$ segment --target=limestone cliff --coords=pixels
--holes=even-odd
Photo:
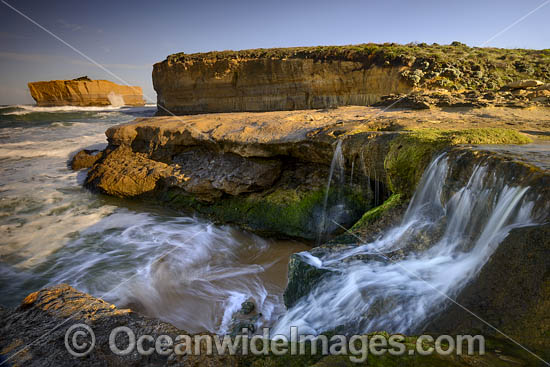
[[[59,80],[32,82],[28,84],[31,95],[36,102],[38,106],[61,106],[65,105],[80,106],[103,106],[114,105],[141,106],[146,103],[143,99],[141,87],[119,85],[110,81],[104,80],[91,80],[87,78],[79,78],[74,80]]]
[[[154,87],[157,92],[159,105],[176,114],[186,114],[211,112],[264,111],[326,108],[347,105],[370,105],[380,100],[381,96],[393,93],[407,93],[413,88],[400,74],[405,68],[401,66],[392,66],[380,67],[356,61],[337,60],[333,61],[320,61],[312,59],[289,58],[279,59],[258,57],[210,58],[206,55],[202,60],[180,60],[170,57],[166,60],[154,65],[153,76]],[[161,107],[158,114],[165,114]]]
[[[420,44],[401,45],[395,44],[369,44],[341,46],[261,49],[190,54],[178,53],[169,56],[153,66],[153,83],[158,96],[159,114],[187,114],[221,112],[266,111],[329,108],[346,105],[370,105],[380,102],[391,105],[396,98],[381,98],[390,95],[403,95],[409,92],[435,92],[433,104],[443,107],[457,104],[438,91],[462,92],[466,98],[473,98],[475,102],[482,97],[499,105],[510,106],[510,100],[517,95],[534,103],[549,104],[550,93],[535,88],[545,88],[542,83],[550,79],[550,64],[547,50],[512,50],[488,48],[471,48],[459,43],[444,46]],[[517,84],[534,90],[508,93],[497,99],[493,93]],[[524,84],[521,80],[540,79],[536,84]],[[472,105],[470,101],[462,101],[458,104]]]

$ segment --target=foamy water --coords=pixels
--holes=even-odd
[[[2,236],[0,248],[0,300],[4,306],[15,306],[29,293],[47,285],[67,283],[80,290],[113,302],[121,307],[128,306],[145,314],[158,317],[188,331],[226,332],[233,314],[244,300],[252,299],[263,315],[258,324],[270,324],[283,312],[282,293],[286,283],[286,270],[289,254],[305,250],[301,243],[266,240],[228,226],[216,226],[198,218],[194,218],[150,204],[115,199],[91,193],[82,187],[86,172],[72,172],[67,165],[69,158],[79,150],[85,148],[101,149],[107,144],[104,132],[109,126],[130,121],[136,116],[151,116],[156,110],[150,107],[133,108],[8,106],[0,108],[0,228]]]
[[[24,115],[32,113],[48,113],[71,112],[99,112],[106,111],[110,112],[115,111],[119,111],[124,109],[136,111],[137,110],[149,111],[155,108],[155,104],[149,104],[142,107],[124,107],[124,103],[120,103],[120,96],[114,95],[112,96],[114,103],[110,106],[91,106],[87,107],[69,106],[62,106],[42,107],[30,105],[16,105],[0,107],[0,114],[2,109],[10,108],[15,110],[3,113],[3,115]]]
[[[446,301],[455,296],[479,271],[511,229],[532,224],[536,220],[532,217],[535,195],[528,196],[529,187],[515,186],[492,174],[482,163],[477,166],[467,183],[447,201],[442,200],[442,193],[451,164],[445,155],[441,155],[431,165],[425,173],[403,219],[401,224],[389,230],[375,242],[357,245],[319,258],[307,252],[301,254],[304,261],[317,268],[328,270],[332,273],[316,285],[310,294],[299,301],[278,321],[273,333],[288,334],[290,326],[297,326],[302,334],[316,334],[342,326],[348,332],[362,333],[382,330],[392,333],[414,334],[422,331],[421,327],[428,317],[440,311]],[[405,251],[406,257],[392,258],[392,254],[401,249]]]

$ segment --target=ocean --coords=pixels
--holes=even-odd
[[[261,325],[269,325],[284,312],[282,293],[286,284],[286,269],[290,254],[305,250],[306,246],[298,242],[265,239],[231,226],[215,225],[204,219],[148,202],[118,199],[91,192],[82,187],[87,171],[73,172],[67,164],[80,149],[103,149],[107,144],[104,131],[111,126],[132,121],[135,117],[152,116],[157,111],[154,105],[133,108],[119,107],[41,107],[17,105],[0,107],[0,304],[5,307],[16,307],[26,295],[43,287],[63,283],[122,307],[129,307],[148,316],[157,317],[189,332],[227,332],[233,315],[244,301],[251,299],[262,314]]]

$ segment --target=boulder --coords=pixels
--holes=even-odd
[[[130,353],[122,356],[113,353],[109,345],[110,332],[117,327],[127,327],[135,334],[137,339],[142,335],[151,335],[155,340],[162,335],[168,335],[175,342],[177,335],[189,335],[188,333],[162,321],[140,315],[129,309],[119,309],[114,305],[79,291],[65,284],[61,284],[29,294],[17,309],[0,309],[0,354],[9,365],[40,366],[73,366],[77,365],[94,366],[158,366],[162,365],[193,366],[207,365],[214,366],[236,365],[236,356],[205,355],[205,345],[201,346],[202,356],[186,355],[161,355],[155,352],[150,355],[139,354],[136,348]],[[90,345],[92,340],[88,331],[78,324],[89,328],[95,336],[95,343],[89,354],[81,357],[74,356],[69,353],[66,344],[72,345],[73,339],[80,343]],[[125,333],[121,333],[115,340],[120,349],[124,349],[129,343]],[[70,333],[69,340],[65,342],[65,335],[73,325],[76,331]],[[194,339],[191,337],[191,347],[194,351]],[[80,352],[85,351],[74,347],[73,351]],[[78,332],[84,333],[78,336]]]
[[[78,170],[91,167],[103,156],[103,152],[96,150],[85,150],[80,151],[75,155],[71,161],[70,165],[73,170]]]

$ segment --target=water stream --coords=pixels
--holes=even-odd
[[[438,311],[448,297],[453,297],[481,268],[511,229],[533,223],[531,212],[534,204],[527,194],[529,189],[508,184],[488,171],[482,162],[477,165],[468,182],[446,201],[443,194],[451,164],[444,153],[433,161],[425,173],[401,223],[387,232],[374,242],[350,246],[347,250],[333,252],[320,258],[304,252],[303,260],[313,266],[333,272],[318,284],[309,295],[303,298],[279,320],[273,334],[288,334],[290,326],[297,326],[300,333],[313,334],[342,327],[349,332],[368,332],[382,330],[389,332],[415,333],[428,317]]]

